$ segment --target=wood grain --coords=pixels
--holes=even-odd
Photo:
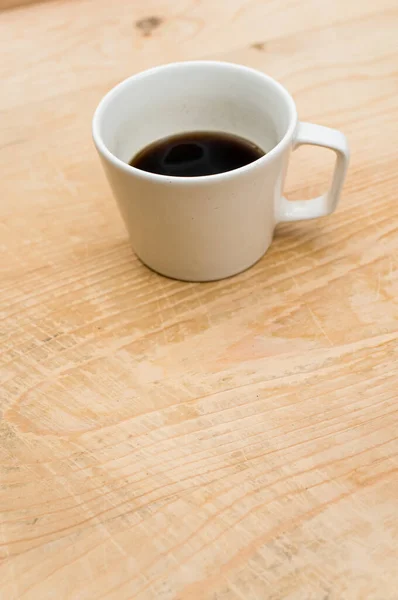
[[[20,8],[24,8],[28,6],[40,4],[45,2],[56,1],[60,0],[0,0],[0,11],[8,10],[13,9]]]
[[[222,0],[135,0],[59,0],[2,12],[0,19],[2,93],[0,99],[1,221],[1,383],[0,460],[0,599],[155,600],[396,600],[398,587],[397,334],[397,191],[396,146],[398,137],[397,10],[393,0],[354,2],[311,0]],[[353,159],[340,208],[330,219],[280,226],[270,251],[255,267],[238,277],[212,284],[183,284],[150,273],[133,255],[90,140],[90,117],[102,94],[123,77],[157,63],[202,57],[237,61],[264,70],[283,82],[295,96],[301,118],[343,129],[350,141]],[[295,153],[287,181],[290,198],[310,197],[326,187],[331,165],[328,153],[305,149]]]

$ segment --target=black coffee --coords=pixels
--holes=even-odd
[[[264,151],[250,141],[235,135],[219,132],[191,132],[164,138],[151,144],[143,149],[130,161],[130,165],[141,170],[161,175],[183,177],[193,177],[211,175],[230,171],[245,166],[265,155]]]

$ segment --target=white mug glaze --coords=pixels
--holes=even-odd
[[[163,275],[187,281],[207,281],[225,278],[245,270],[261,258],[271,243],[275,226],[278,222],[321,217],[333,212],[338,202],[349,161],[349,151],[345,137],[341,132],[313,124],[298,122],[295,104],[287,90],[269,76],[241,65],[211,61],[194,61],[165,65],[134,75],[113,88],[100,102],[93,119],[93,137],[108,179],[128,230],[133,248],[142,262]],[[220,174],[200,177],[173,177],[148,173],[127,164],[137,152],[152,142],[167,136],[191,131],[219,131],[238,135],[255,143],[266,152],[265,156],[244,167]],[[337,155],[331,187],[324,196],[300,202],[291,202],[282,197],[283,186],[291,151],[303,143],[331,148]]]

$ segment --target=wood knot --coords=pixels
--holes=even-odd
[[[251,49],[252,48],[259,51],[265,51],[266,49],[266,43],[264,42],[257,42],[259,43],[254,43],[251,45]]]
[[[150,16],[136,21],[135,25],[137,29],[141,32],[144,37],[148,37],[151,36],[152,32],[157,28],[163,23],[163,19],[159,17],[155,16]]]

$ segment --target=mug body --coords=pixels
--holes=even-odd
[[[207,281],[225,278],[244,270],[261,258],[271,242],[275,225],[276,210],[281,197],[285,175],[297,121],[295,104],[286,90],[273,79],[259,72],[240,65],[210,61],[194,61],[161,66],[130,77],[110,91],[99,104],[93,119],[93,137],[108,179],[127,227],[134,250],[142,262],[163,275],[189,281]],[[250,164],[229,172],[201,177],[172,177],[149,173],[132,167],[128,164],[132,157],[149,144],[164,137],[193,131],[220,132],[238,135],[258,145],[267,154]]]

